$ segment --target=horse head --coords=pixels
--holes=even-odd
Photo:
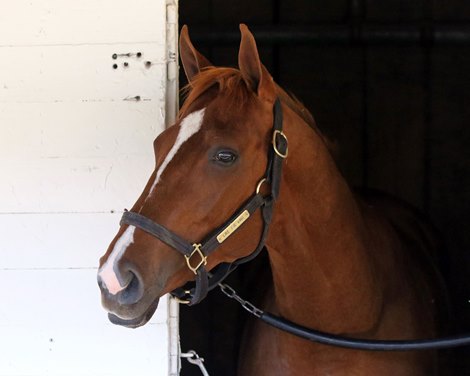
[[[131,210],[163,226],[183,239],[196,243],[226,221],[243,202],[253,194],[259,181],[263,178],[268,160],[268,149],[272,141],[273,105],[278,95],[273,79],[260,60],[254,37],[245,25],[240,25],[241,39],[238,58],[239,69],[215,67],[195,49],[189,38],[187,28],[183,27],[180,39],[180,55],[188,81],[188,95],[181,109],[176,123],[160,134],[154,141],[155,168],[145,188]],[[99,262],[98,281],[102,295],[102,304],[109,313],[110,320],[114,323],[130,327],[135,327],[145,324],[156,310],[160,297],[194,279],[195,275],[189,268],[184,257],[169,245],[138,227],[124,223]],[[232,234],[207,258],[205,267],[209,272],[217,265],[245,257],[258,245],[263,222],[258,209],[236,232]]]

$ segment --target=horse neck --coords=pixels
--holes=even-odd
[[[375,323],[381,307],[379,288],[374,273],[375,268],[367,249],[367,237],[361,211],[353,195],[338,170],[321,136],[310,128],[289,110],[285,109],[285,132],[289,139],[289,156],[285,162],[280,195],[275,207],[275,213],[267,244],[273,274],[274,290],[274,309],[283,316],[301,324],[335,332],[350,333],[362,333],[371,329]]]

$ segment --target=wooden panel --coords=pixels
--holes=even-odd
[[[3,3],[2,10],[0,14],[0,46],[37,45],[117,43],[127,43],[156,41],[160,42],[165,41],[165,29],[166,5],[165,1],[136,0],[131,3],[125,1],[105,0],[98,1],[90,0],[83,0],[76,2],[57,0],[43,0],[39,1],[15,0],[14,5]]]
[[[423,193],[425,181],[424,171],[425,161],[425,126],[424,122],[425,102],[423,67],[423,54],[421,50],[406,47],[396,48],[375,48],[368,53],[368,89],[367,93],[368,101],[367,105],[368,115],[368,177],[367,182],[370,187],[378,188],[402,198],[418,206],[423,207]]]
[[[167,347],[167,299],[163,297],[157,314],[153,317],[150,325],[134,331],[112,325],[107,320],[106,314],[100,306],[99,290],[96,285],[96,269],[83,269],[79,270],[20,270],[10,271],[0,270],[0,294],[2,301],[0,308],[0,331],[3,341],[8,340],[8,346],[2,346],[2,361],[0,361],[0,374],[12,376],[17,375],[91,375],[154,375],[156,369],[160,375],[168,374],[167,353],[154,350]],[[133,348],[139,351],[128,351]]]
[[[8,174],[7,183],[2,185],[0,190],[2,207],[2,213],[67,212],[110,212],[130,207],[136,201],[149,177],[153,168],[153,158],[149,151],[148,157],[124,156],[103,159],[93,158],[54,158],[39,160],[32,159],[14,160],[0,159],[0,167],[3,173]]]
[[[361,184],[363,175],[362,164],[362,124],[363,120],[362,101],[362,66],[360,50],[335,47],[318,47],[302,48],[294,47],[282,47],[280,54],[280,82],[283,87],[297,96],[313,114],[321,130],[340,144],[339,161],[347,178],[355,184]]]
[[[0,237],[2,241],[0,269],[7,270],[31,269],[84,268],[94,268],[98,266],[98,257],[105,252],[109,244],[118,230],[121,213],[111,214],[90,214],[65,213],[61,214],[42,214],[0,215]]]
[[[52,102],[121,101],[126,98],[139,95],[142,100],[161,99],[164,94],[159,83],[165,75],[165,50],[163,42],[151,44],[137,44],[130,46],[122,44],[103,45],[29,47],[0,47],[0,102],[13,102],[18,103],[37,102],[41,103]],[[111,59],[114,53],[139,52],[143,53],[142,57]],[[123,68],[123,64],[126,60],[129,64],[128,68]],[[153,64],[149,68],[145,67],[148,60]],[[113,64],[118,64],[118,69],[113,69]]]
[[[154,139],[163,128],[164,115],[160,107],[162,98],[160,94],[156,100],[137,102],[90,102],[68,103],[11,103],[3,104],[1,112],[2,120],[2,148],[0,148],[0,159],[25,160],[30,158],[43,159],[72,158],[93,158],[100,159],[123,155],[153,158],[153,150],[152,143]]]
[[[165,296],[150,325],[134,331],[110,324],[102,307],[96,277],[98,261],[118,229],[119,215],[110,213],[134,203],[154,167],[152,141],[164,127],[167,77],[166,71],[167,53],[166,0],[138,0],[132,3],[113,0],[72,2],[59,0],[17,1],[6,5],[0,14],[0,167],[3,176],[0,186],[0,236],[2,240],[0,268],[0,338],[0,375],[161,375],[176,374],[177,331],[175,314],[170,317],[168,300]],[[112,54],[130,53],[143,55],[113,59]],[[172,338],[168,325],[172,321]]]
[[[0,212],[63,211],[85,211],[92,212],[118,210],[131,205],[141,192],[154,167],[152,141],[163,127],[163,115],[159,105],[160,101],[137,102],[104,102],[3,104],[2,113],[2,123],[7,125],[2,128],[2,147],[0,151],[0,168],[5,178],[0,186]]]

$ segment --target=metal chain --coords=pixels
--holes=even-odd
[[[259,318],[263,315],[264,312],[260,309],[255,306],[250,302],[240,297],[234,289],[226,284],[222,283],[217,284],[221,290],[226,296],[235,300],[246,310],[255,316]]]
[[[237,301],[242,307],[252,314],[259,318],[264,312],[258,308],[248,301],[241,298],[234,289],[226,284],[220,283],[218,285],[223,293],[228,297],[233,299]],[[190,363],[198,366],[203,376],[209,376],[209,375],[204,365],[204,359],[199,356],[194,350],[189,350],[188,352],[180,354],[180,357],[186,359]]]
[[[189,363],[196,365],[199,367],[201,372],[203,376],[209,376],[209,374],[206,369],[204,365],[204,359],[200,357],[199,356],[194,350],[190,350],[186,353],[181,353],[179,357],[187,359]]]

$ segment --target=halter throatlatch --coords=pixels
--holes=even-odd
[[[282,132],[283,118],[280,100],[276,99],[273,109],[273,125],[272,146],[269,150],[267,168],[265,174],[257,184],[254,194],[223,224],[200,242],[190,242],[165,227],[138,213],[126,211],[123,215],[120,223],[134,226],[154,236],[183,255],[189,268],[195,275],[195,286],[189,289],[179,288],[170,293],[181,303],[192,305],[199,303],[211,289],[215,287],[240,264],[250,261],[260,253],[264,246],[270,224],[272,219],[273,205],[278,196],[282,169],[282,163],[288,154],[288,144],[286,135]],[[210,274],[206,269],[207,257],[221,245],[225,240],[242,226],[257,209],[261,210],[263,221],[263,227],[258,245],[251,254],[232,263],[223,263],[214,268]],[[270,193],[265,196],[260,193],[261,186],[266,182],[272,187]]]

